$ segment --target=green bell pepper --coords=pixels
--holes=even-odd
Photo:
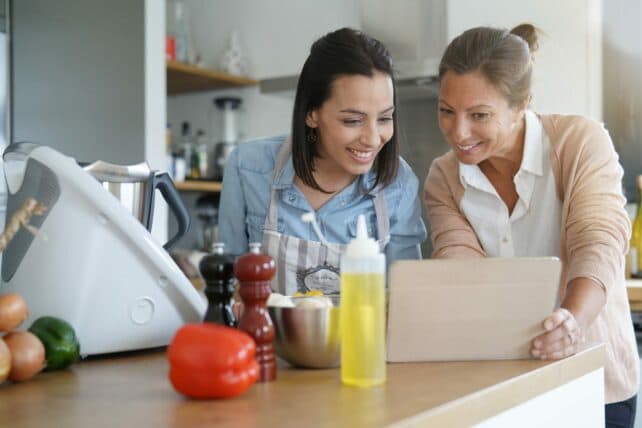
[[[41,341],[45,348],[45,356],[47,361],[46,370],[53,370],[65,368],[69,366],[78,360],[80,356],[80,346],[73,327],[67,322],[61,319],[50,316],[44,316],[36,320],[28,330],[37,336]]]

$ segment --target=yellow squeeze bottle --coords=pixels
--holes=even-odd
[[[380,252],[376,241],[368,237],[364,215],[358,215],[356,238],[350,241],[340,261],[340,294],[341,364],[341,378],[343,384],[362,387],[368,387],[384,383],[386,379],[385,344],[385,255]]]

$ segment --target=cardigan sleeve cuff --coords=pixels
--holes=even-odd
[[[590,279],[598,285],[608,294],[608,291],[611,285],[616,283],[616,280],[618,269],[613,269],[613,266],[606,266],[606,267],[595,261],[584,261],[586,262],[570,263],[566,279],[566,287],[574,278],[586,278]]]

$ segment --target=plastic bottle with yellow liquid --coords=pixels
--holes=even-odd
[[[629,263],[628,269],[633,277],[640,278],[642,267],[642,174],[637,177],[638,198],[637,211],[632,227],[632,235],[631,239],[628,259]]]
[[[384,383],[386,379],[385,340],[385,255],[380,252],[376,241],[368,237],[364,215],[359,215],[357,223],[357,237],[349,242],[340,262],[340,288],[341,292],[340,309],[341,349],[341,375],[342,383],[353,386],[368,387]]]

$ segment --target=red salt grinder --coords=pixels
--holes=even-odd
[[[239,282],[239,293],[243,303],[243,310],[237,327],[249,334],[254,340],[256,344],[256,358],[260,371],[259,382],[269,382],[276,379],[276,362],[273,342],[275,334],[274,328],[268,312],[266,304],[271,291],[270,283],[276,271],[275,263],[272,257],[267,254],[260,252],[261,243],[250,243],[250,252],[238,257],[234,264],[234,275]]]

